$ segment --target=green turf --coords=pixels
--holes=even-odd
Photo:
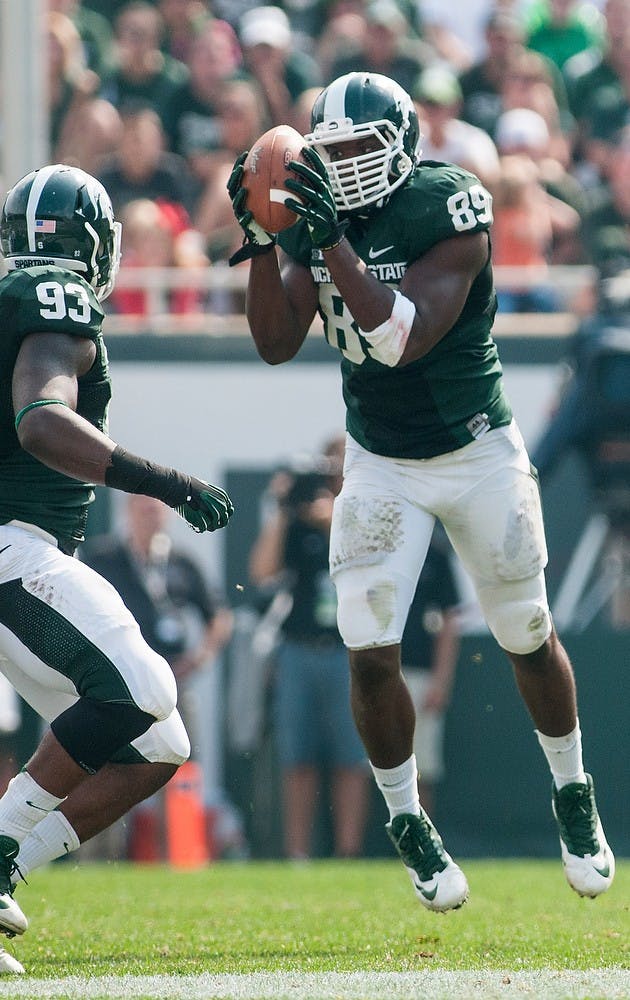
[[[411,971],[423,968],[460,970],[628,967],[630,958],[630,862],[620,863],[613,889],[596,901],[581,899],[567,887],[559,862],[499,861],[472,861],[465,865],[472,897],[463,909],[447,914],[429,913],[418,904],[403,869],[397,861],[317,862],[301,866],[278,863],[220,863],[200,871],[177,871],[155,866],[57,864],[34,874],[16,894],[32,924],[26,936],[10,946],[34,977],[78,975],[240,973],[260,971]]]

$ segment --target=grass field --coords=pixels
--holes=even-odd
[[[417,903],[402,867],[396,861],[318,862],[300,866],[278,863],[221,863],[197,872],[122,864],[73,866],[66,862],[36,873],[17,895],[32,924],[26,936],[7,945],[26,967],[28,976],[0,978],[0,996],[23,1000],[38,997],[137,997],[150,998],[261,997],[383,997],[630,997],[630,862],[621,862],[613,889],[596,901],[581,899],[568,888],[558,861],[470,861],[466,866],[472,898],[461,910],[447,914],[430,914]]]

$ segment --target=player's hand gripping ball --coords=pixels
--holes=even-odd
[[[266,232],[275,234],[293,225],[297,220],[297,214],[285,206],[284,201],[290,195],[284,183],[288,176],[296,176],[287,169],[291,160],[302,160],[301,152],[305,144],[302,136],[298,131],[287,125],[279,125],[264,133],[252,146],[244,163],[241,185],[247,192],[246,204],[254,219]]]

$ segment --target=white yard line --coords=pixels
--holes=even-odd
[[[524,997],[535,1000],[627,1000],[630,996],[630,969],[593,969],[584,971],[567,970],[466,972],[440,971],[420,973],[260,973],[247,975],[153,976],[70,977],[54,980],[32,979],[12,976],[0,979],[0,997],[10,997],[14,1000],[39,1000],[44,997],[65,1000],[183,1000],[342,1000],[487,1000]]]

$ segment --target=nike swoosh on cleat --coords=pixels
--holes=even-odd
[[[384,248],[378,250],[374,250],[371,246],[368,252],[369,259],[373,260],[381,256],[385,253],[395,248],[393,244]]]
[[[10,542],[9,544],[5,546],[1,549],[0,550],[0,554],[5,551],[10,547]]]
[[[417,890],[421,893],[423,897],[430,901],[434,900],[438,889],[437,885],[431,890],[427,890],[422,887],[417,881],[415,884]]]
[[[610,872],[610,868],[607,863],[603,868],[598,868],[595,866],[593,866],[595,871],[603,877],[605,878],[609,877]]]

